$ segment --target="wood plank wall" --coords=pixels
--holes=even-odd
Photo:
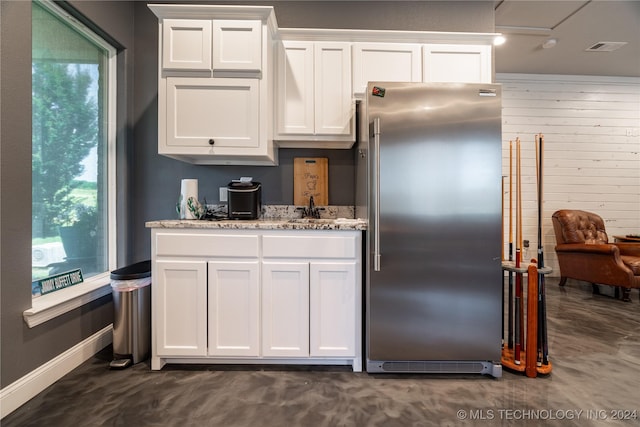
[[[553,268],[552,276],[559,276],[551,216],[558,209],[580,209],[595,212],[604,218],[610,241],[617,235],[640,233],[640,78],[507,74],[496,74],[496,82],[503,84],[503,173],[505,177],[505,257],[508,257],[509,141],[513,141],[513,173],[515,177],[515,139],[519,136],[521,143],[523,238],[530,241],[529,258],[537,258],[537,205],[535,135],[541,132],[544,136],[543,246],[545,265]],[[513,185],[514,235],[515,240],[515,180]]]

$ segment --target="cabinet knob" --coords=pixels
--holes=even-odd
[[[213,139],[209,139],[208,143],[210,144],[208,145],[213,145],[215,144],[215,140]]]

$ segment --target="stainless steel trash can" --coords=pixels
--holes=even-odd
[[[138,363],[148,358],[150,348],[151,298],[151,261],[147,260],[118,269],[111,272],[111,281],[114,311],[113,342],[114,360],[109,365],[113,368],[125,368],[129,365]]]

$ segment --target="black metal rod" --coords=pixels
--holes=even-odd
[[[537,184],[538,190],[538,267],[541,271],[544,267],[543,226],[542,228],[543,214],[543,156],[544,142],[543,135],[540,134],[536,136],[538,159],[538,180]],[[542,364],[548,365],[548,343],[546,313],[545,280],[544,274],[539,274],[538,289],[538,320],[539,326],[538,353],[541,354]]]
[[[508,331],[508,348],[513,348],[513,330],[514,332],[513,325],[514,320],[513,313],[513,296],[514,274],[511,270],[508,273]],[[509,261],[513,261],[513,244],[511,241],[509,244]]]

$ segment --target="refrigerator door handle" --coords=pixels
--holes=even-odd
[[[373,172],[374,178],[374,210],[374,231],[373,242],[374,246],[373,255],[373,271],[380,271],[381,267],[380,236],[380,153],[380,118],[376,116],[373,120],[374,153],[374,168]]]

